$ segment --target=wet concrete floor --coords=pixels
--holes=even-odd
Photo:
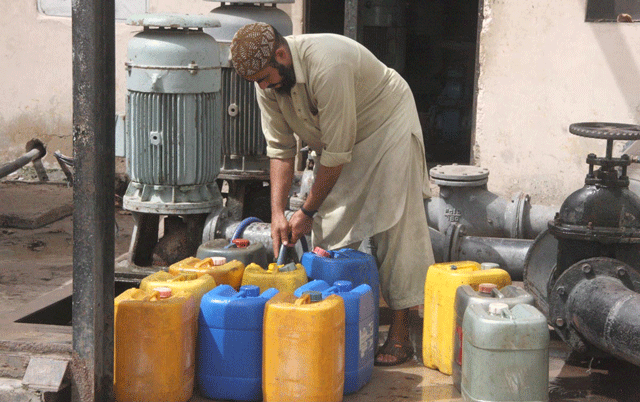
[[[56,288],[70,280],[72,275],[72,220],[70,216],[36,229],[0,228],[0,317],[41,295]],[[579,356],[571,352],[566,344],[552,336],[550,351],[550,364],[549,401],[608,401],[640,402],[640,368],[617,359],[592,359]],[[451,377],[424,367],[418,356],[411,361],[399,366],[386,368],[376,367],[370,382],[356,394],[345,396],[344,401],[354,402],[377,401],[462,401],[460,393],[453,387]],[[116,238],[116,255],[120,255],[128,250],[133,220],[127,211],[118,210],[115,215],[118,226]],[[387,327],[382,325],[380,339],[384,339]],[[207,400],[196,395],[191,400],[200,402]],[[15,202],[27,202],[30,200],[16,200]],[[416,334],[421,332],[420,328],[415,328]]]

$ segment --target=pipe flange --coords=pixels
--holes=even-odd
[[[640,139],[640,126],[636,125],[618,123],[596,122],[584,122],[580,123],[575,123],[570,125],[569,128],[570,133],[583,137],[592,138],[614,140],[635,140]]]
[[[202,239],[202,243],[205,243],[218,237],[221,237],[220,232],[222,225],[223,221],[231,218],[232,212],[227,207],[223,206],[214,209],[207,217],[205,221],[205,225],[203,231]]]
[[[557,263],[558,240],[546,230],[539,234],[530,248],[525,258],[524,269],[523,268],[524,287],[534,298],[536,306],[539,309],[547,316],[549,316],[549,287],[555,274]]]
[[[597,257],[583,260],[574,264],[561,274],[549,292],[549,313],[548,318],[549,322],[564,341],[580,352],[596,356],[602,354],[598,350],[588,345],[582,338],[573,326],[567,304],[572,291],[583,281],[603,277],[614,278],[618,280],[626,287],[632,291],[636,292],[640,291],[640,275],[630,266],[618,260],[604,257]]]
[[[509,234],[510,238],[521,239],[525,237],[524,218],[525,210],[530,202],[530,195],[520,192],[512,197],[511,201],[507,206],[505,210],[505,221]]]
[[[464,187],[477,187],[485,185],[488,181],[489,171],[488,169],[475,166],[452,164],[454,165],[438,165],[430,170],[430,176],[438,186]]]

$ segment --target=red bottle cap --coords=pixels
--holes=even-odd
[[[240,238],[238,239],[234,239],[232,242],[239,248],[245,248],[249,246],[250,245],[250,241],[247,239]]]
[[[482,293],[488,294],[492,293],[492,290],[497,288],[497,285],[492,283],[480,283],[478,287],[479,292]]]
[[[331,254],[325,250],[319,247],[315,247],[313,251],[316,255],[323,257],[331,257]]]

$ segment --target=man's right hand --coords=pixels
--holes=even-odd
[[[289,223],[283,214],[275,217],[272,216],[271,229],[271,237],[273,241],[273,245],[274,255],[277,259],[281,244],[289,245],[289,240],[291,232],[291,228]]]

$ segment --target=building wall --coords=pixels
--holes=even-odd
[[[499,0],[484,0],[483,19],[479,43],[479,70],[474,151],[475,163],[490,169],[489,189],[500,194],[511,195],[521,190],[532,195],[532,202],[558,206],[566,196],[583,185],[587,167],[585,161],[588,153],[605,154],[606,141],[574,136],[567,130],[572,122],[601,121],[638,124],[640,104],[640,23],[585,23],[586,0],[528,2]],[[613,156],[617,156],[625,141],[619,141]]]
[[[479,70],[476,121],[473,144],[474,163],[490,169],[489,189],[507,197],[521,190],[530,194],[534,203],[558,204],[572,191],[582,186],[587,167],[584,161],[588,153],[604,154],[605,141],[572,136],[568,131],[569,124],[582,121],[603,121],[638,123],[640,106],[640,67],[640,24],[606,23],[584,23],[586,0],[524,2],[500,0],[484,0],[482,28],[479,37]],[[35,0],[16,0],[6,3],[0,18],[0,89],[0,164],[23,154],[25,142],[34,137],[44,140],[50,152],[57,150],[72,155],[72,52],[71,19],[45,16],[38,13]],[[130,27],[119,21],[116,25],[116,111],[123,114],[126,89],[124,66],[128,39],[140,28]],[[149,12],[206,14],[220,4],[201,0],[149,0]],[[303,0],[279,6],[292,16],[295,34],[303,32]],[[45,164],[55,165],[55,159],[50,155],[45,158]]]

